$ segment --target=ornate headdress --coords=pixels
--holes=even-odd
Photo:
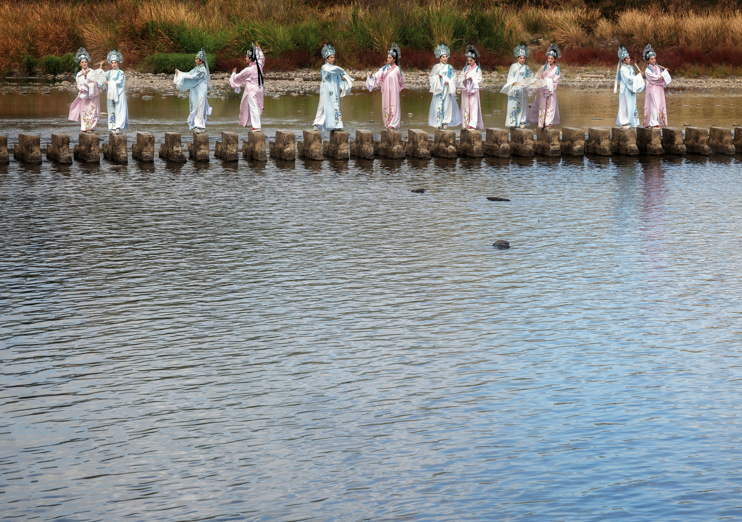
[[[86,59],[89,63],[91,60],[90,61],[90,56],[89,54],[84,47],[80,47],[82,48],[79,48],[75,56],[76,63],[79,64],[81,60]]]
[[[196,55],[196,59],[197,57],[202,62],[206,69],[206,76],[208,89],[212,89],[212,84],[210,74],[210,70],[208,62],[206,57],[206,53],[203,45],[201,49]]]
[[[561,53],[556,43],[551,43],[547,49],[547,50],[545,54],[548,58],[548,56],[552,56],[556,59],[560,59],[561,57]]]
[[[395,43],[393,43],[387,54],[392,56],[393,57],[396,64],[399,65],[401,56],[401,51],[399,46]]]
[[[252,62],[254,62],[257,68],[258,76],[258,86],[264,86],[264,80],[260,64],[257,60],[263,56],[262,50],[253,42],[250,49],[248,49],[246,54]]]
[[[434,53],[435,57],[439,60],[442,55],[450,56],[450,49],[444,44],[440,44],[435,48]]]
[[[336,54],[336,50],[329,42],[322,47],[321,52],[323,59],[323,60],[327,60],[330,56],[332,56]]]
[[[107,61],[109,64],[113,61],[117,61],[119,64],[123,64],[123,59],[122,55],[119,51],[115,50],[111,50],[108,54],[107,57]]]
[[[526,56],[524,57],[528,58],[530,54],[530,50],[526,44],[524,43],[520,43],[514,50],[514,56],[517,58],[521,56]]]
[[[652,44],[647,44],[643,51],[643,55],[644,61],[648,61],[649,58],[653,56],[655,57],[657,56],[651,45]]]
[[[620,70],[621,65],[624,59],[628,57],[629,53],[624,45],[621,45],[618,50],[618,57],[619,59],[616,72],[616,76],[614,84],[614,93],[618,93],[618,81]]]
[[[470,44],[466,46],[465,57],[468,58],[472,58],[478,62],[479,60],[480,55],[479,51],[472,45]]]

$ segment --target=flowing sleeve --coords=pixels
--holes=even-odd
[[[265,56],[261,48],[257,47],[257,56],[256,60],[259,65],[261,69],[264,68],[265,62]]]
[[[177,72],[175,76],[174,81],[178,90],[185,91],[195,86],[202,81],[204,81],[206,76],[205,67],[201,66],[197,66],[187,73],[180,71]]]
[[[645,87],[645,83],[643,78],[641,74],[636,74],[633,78],[633,84],[632,88],[633,92],[638,93],[643,91]]]
[[[440,64],[433,67],[429,76],[430,92],[434,94],[441,94],[443,91],[443,84],[439,75]]]
[[[665,85],[669,85],[671,82],[671,77],[669,73],[666,69],[663,69],[662,73],[661,75],[665,83]]]
[[[665,81],[663,75],[654,72],[651,67],[647,67],[645,73],[646,81],[647,85],[655,85],[664,86],[666,82]]]
[[[234,89],[235,93],[239,93],[241,88],[246,82],[249,75],[249,67],[245,67],[240,73],[232,73],[229,81],[230,87]]]
[[[451,65],[447,65],[447,74],[444,74],[443,78],[444,82],[449,85],[449,94],[455,94],[456,90],[456,75],[455,71]]]
[[[383,80],[382,76],[385,69],[386,65],[381,68],[375,73],[370,75],[366,80],[366,86],[369,91],[370,92],[377,87],[380,86]]]
[[[513,84],[517,82],[517,64],[513,63],[509,70],[506,83],[503,87],[500,92],[503,94],[509,95],[509,92]]]
[[[402,71],[401,68],[398,67],[400,79],[399,82],[399,89],[400,91],[405,88],[404,87],[405,83],[405,79]]]
[[[560,74],[555,74],[553,79],[552,92],[553,93],[555,93],[560,79]],[[559,71],[559,69],[557,66],[557,71]]]
[[[78,91],[81,91],[82,95],[87,95],[87,80],[85,77],[83,72],[79,72],[76,78],[76,83]]]

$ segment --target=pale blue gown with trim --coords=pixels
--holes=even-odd
[[[314,123],[320,130],[329,130],[342,129],[344,125],[342,120],[342,116],[339,105],[339,98],[344,96],[351,90],[353,81],[342,68],[326,63],[321,68],[321,79],[319,103]]]
[[[620,69],[619,78],[619,108],[617,116],[616,125],[622,126],[628,124],[634,127],[641,125],[636,103],[636,93],[643,91],[645,86],[642,76],[633,69],[631,65],[622,64]]]
[[[176,74],[175,82],[178,90],[183,92],[189,90],[189,108],[190,112],[187,121],[190,129],[199,128],[205,128],[207,121],[207,116],[212,114],[212,108],[209,106],[207,98],[208,88],[205,64],[200,64],[187,73],[180,71]]]
[[[105,78],[105,83],[107,90],[107,100],[108,126],[109,130],[122,130],[128,128],[128,108],[125,90],[125,73],[119,69],[107,71]]]
[[[430,91],[433,95],[429,112],[428,122],[429,126],[437,128],[441,127],[442,125],[453,126],[461,125],[462,121],[461,113],[455,98],[456,92],[456,73],[451,65],[439,63],[433,67],[429,77]]]

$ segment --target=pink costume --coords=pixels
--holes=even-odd
[[[556,91],[560,77],[559,70],[559,66],[555,64],[550,66],[546,65],[542,66],[536,71],[536,80],[542,79],[547,81],[547,85],[539,89],[529,111],[528,117],[528,121],[532,123],[537,123],[537,126],[542,128],[549,125],[556,124],[560,124],[560,119],[556,94]]]
[[[667,83],[666,79],[663,75],[660,67],[656,65],[648,65],[645,74],[646,80],[644,114],[645,127],[667,126],[667,122],[666,105],[664,92],[664,88]]]
[[[473,128],[480,129],[484,128],[481,110],[479,89],[483,81],[483,77],[480,66],[476,65],[467,65],[457,78],[458,87],[462,89],[461,100],[462,128],[467,129]]]
[[[98,71],[96,71],[86,68],[77,73],[76,82],[79,94],[70,107],[68,118],[71,121],[80,121],[82,131],[95,131],[100,115],[100,86],[93,78],[97,76]],[[87,71],[87,78],[85,74]]]
[[[263,86],[259,84],[258,63],[262,71],[265,61],[264,53],[258,48],[256,49],[257,59],[239,73],[232,73],[229,81],[232,88],[238,93],[242,84],[246,87],[240,105],[239,124],[244,127],[250,126],[252,128],[257,130],[261,129],[261,118],[264,102]]]
[[[387,129],[398,129],[400,126],[400,110],[399,106],[400,98],[400,93],[404,86],[405,80],[400,68],[395,63],[390,64],[386,64],[375,73],[366,78],[366,86],[370,92],[375,88],[381,86],[383,122]]]

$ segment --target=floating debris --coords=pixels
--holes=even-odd
[[[410,191],[413,193],[415,193],[422,194],[426,192],[426,190],[422,188],[418,188],[420,189],[414,189]]]
[[[491,201],[508,202],[510,201],[510,199],[498,197],[489,196],[488,198],[487,196],[487,200]]]
[[[509,249],[510,245],[508,241],[502,240],[498,240],[493,243],[493,246],[499,249]]]

